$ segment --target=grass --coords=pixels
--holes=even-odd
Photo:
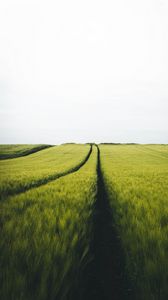
[[[112,146],[100,145],[101,157],[101,165],[115,222],[124,250],[126,258],[126,269],[132,284],[135,294],[134,299],[148,300],[161,299],[168,299],[168,201],[168,146],[160,145],[118,145]]]
[[[14,144],[10,145],[2,144],[0,146],[0,159],[7,159],[14,158],[22,156],[25,156],[36,152],[47,148],[52,147],[49,145],[39,144],[33,145],[35,144]]]
[[[75,295],[79,292],[77,289],[81,272],[87,262],[88,247],[91,234],[91,220],[92,206],[94,202],[97,188],[97,176],[96,172],[97,156],[97,150],[94,145],[91,156],[85,165],[77,172],[66,176],[40,187],[26,192],[18,196],[11,197],[7,200],[1,203],[0,218],[1,222],[0,245],[0,263],[1,273],[0,284],[0,299],[62,299],[75,299]],[[84,147],[78,146],[78,156],[82,157],[88,148]],[[73,162],[76,155],[75,148],[73,147]],[[67,155],[69,156],[70,149],[67,145]],[[65,157],[65,148],[63,148]]]
[[[5,200],[8,196],[22,192],[33,187],[35,187],[54,179],[55,179],[61,175],[65,174],[84,161],[90,149],[90,145],[63,145],[59,146],[53,147],[40,151],[28,156],[10,160],[6,160],[0,161],[0,190],[1,200]]]

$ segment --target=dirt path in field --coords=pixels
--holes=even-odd
[[[43,146],[38,146],[28,150],[26,150],[20,153],[8,154],[1,154],[0,156],[0,160],[13,159],[20,158],[22,157],[31,155],[37,152],[39,152],[43,150],[45,150],[54,146],[50,145],[41,145]]]
[[[98,152],[97,173],[98,179],[97,186],[98,184],[97,199],[93,211],[93,235],[90,247],[90,256],[92,256],[92,261],[86,268],[84,276],[85,286],[84,291],[84,295],[80,298],[83,300],[119,300],[132,299],[128,294],[128,289],[126,283],[124,272],[124,266],[123,253],[121,249],[120,243],[114,224],[113,218],[109,204],[104,182],[100,164],[100,151],[97,145]]]
[[[34,182],[29,184],[29,186],[22,187],[16,192],[12,192],[4,196],[7,196],[5,197],[1,197],[6,199],[6,198],[10,196],[13,196],[21,194],[29,190],[31,190],[38,187],[42,186],[48,183],[56,180],[62,177],[73,173],[78,171],[81,167],[85,165],[86,161],[87,162],[91,155],[92,151],[92,145],[91,143],[90,148],[86,156],[83,160],[83,161],[78,164],[69,170],[61,173],[59,174],[54,174],[45,178],[40,179]]]

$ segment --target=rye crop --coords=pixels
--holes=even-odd
[[[87,162],[77,172],[65,176],[54,181],[16,196],[11,197],[2,202],[0,208],[1,231],[0,236],[0,267],[1,271],[0,286],[0,299],[60,299],[74,299],[75,295],[79,293],[79,282],[82,270],[87,263],[88,247],[91,235],[91,221],[92,207],[95,200],[97,185],[96,187],[97,179],[96,169],[97,159],[97,150],[94,145],[92,152]],[[89,146],[78,146],[78,159],[84,155]],[[68,156],[71,146],[65,146]],[[76,157],[75,148],[73,148],[74,155]],[[71,160],[75,163],[75,157]],[[63,157],[66,156],[65,151]]]
[[[105,145],[100,145],[101,159],[101,166],[107,190],[113,216],[118,233],[120,237],[125,254],[126,260],[126,270],[132,283],[132,288],[135,293],[134,299],[148,300],[161,299],[168,299],[168,146],[164,145],[115,145],[111,146]]]

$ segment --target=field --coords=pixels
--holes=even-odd
[[[23,157],[8,159],[0,161],[0,190],[1,194],[0,211],[0,299],[25,299],[92,300],[130,299],[145,300],[168,300],[168,174],[168,145],[93,145],[67,144],[51,147]],[[3,148],[3,152],[10,153],[10,146]]]

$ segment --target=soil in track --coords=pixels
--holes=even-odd
[[[121,248],[120,241],[117,235],[116,228],[115,230],[114,222],[105,187],[101,170],[100,161],[100,151],[97,145],[98,152],[97,173],[98,179],[97,186],[97,198],[93,210],[93,234],[90,247],[90,256],[92,257],[92,261],[88,264],[85,270],[83,279],[85,287],[83,287],[82,297],[79,299],[86,300],[119,300],[132,299],[129,290],[124,270],[124,257],[123,252]]]

